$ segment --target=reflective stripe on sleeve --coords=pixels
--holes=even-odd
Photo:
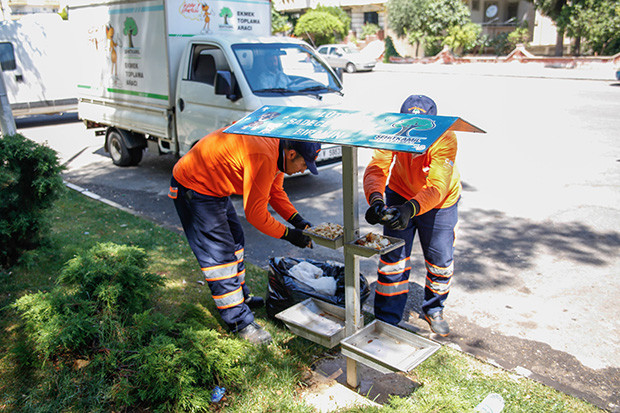
[[[387,296],[392,296],[397,295],[404,294],[408,293],[408,280],[404,280],[406,281],[402,281],[394,283],[385,283],[378,281],[376,287],[376,294]]]
[[[178,188],[176,187],[172,187],[172,185],[169,189],[169,192],[168,197],[173,198],[171,199],[176,199],[178,195]]]
[[[236,257],[238,261],[239,262],[243,260],[244,258],[244,250],[242,247],[241,249],[235,252]]]
[[[392,275],[402,273],[407,270],[411,270],[410,262],[410,258],[408,257],[404,259],[395,263],[388,263],[380,259],[378,267],[378,273],[386,275]]]
[[[433,292],[437,294],[442,295],[446,294],[449,292],[451,283],[451,279],[449,279],[448,282],[444,282],[446,283],[432,281],[429,277],[426,277],[426,288],[430,289]]]
[[[237,274],[240,280],[240,284],[243,285],[245,282],[245,269],[243,270]]]
[[[452,263],[447,267],[442,267],[436,266],[432,264],[427,261],[425,261],[426,268],[428,272],[436,276],[437,276],[445,278],[452,276],[453,273],[454,263]]]
[[[239,288],[229,293],[224,294],[219,296],[212,296],[218,309],[224,309],[236,306],[244,302],[244,297],[242,287]]]

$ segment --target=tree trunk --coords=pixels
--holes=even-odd
[[[563,56],[563,44],[564,32],[559,30],[558,29],[557,34],[555,50],[555,56]]]
[[[575,39],[575,42],[573,48],[573,55],[576,56],[580,56],[581,52],[580,51],[581,40],[581,36],[577,36]]]

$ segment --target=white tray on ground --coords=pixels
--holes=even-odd
[[[408,372],[425,360],[442,346],[435,342],[379,320],[374,320],[371,324],[340,341],[342,354],[383,373],[390,373],[399,371]]]

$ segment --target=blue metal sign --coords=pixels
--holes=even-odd
[[[480,129],[457,117],[438,116],[392,113],[372,113],[347,110],[324,109],[278,106],[264,106],[224,130],[225,133],[230,133],[328,143],[347,146],[364,147],[404,152],[423,153],[442,135],[448,130],[485,133]]]

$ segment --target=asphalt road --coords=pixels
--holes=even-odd
[[[403,326],[501,366],[587,400],[611,411],[620,411],[620,281],[620,140],[620,85],[610,79],[587,80],[587,75],[556,76],[552,71],[545,79],[536,71],[502,72],[485,67],[480,70],[430,66],[380,67],[373,73],[345,74],[346,108],[383,112],[398,110],[402,101],[411,93],[427,94],[436,100],[440,114],[459,116],[487,131],[486,135],[459,133],[459,152],[457,160],[463,179],[464,192],[460,205],[460,219],[453,286],[445,313],[451,323],[452,333],[446,340],[431,334],[426,323],[418,319],[424,282],[424,268],[418,246],[414,247],[408,311],[412,314]],[[181,229],[173,207],[166,195],[174,156],[146,156],[138,167],[116,168],[101,147],[103,141],[66,116],[54,125],[43,119],[17,125],[22,134],[55,148],[68,168],[64,179],[109,199],[173,230]],[[284,184],[292,201],[311,222],[342,222],[341,166],[331,166],[318,175],[289,178]],[[317,246],[311,250],[299,250],[288,243],[265,236],[243,222],[246,233],[246,260],[265,268],[269,256],[295,256],[342,260],[342,253]],[[371,154],[366,150],[359,150],[360,223],[362,232],[371,228],[362,220],[365,204],[361,192],[361,176]],[[374,283],[377,258],[361,259],[361,272]],[[238,213],[242,214],[241,198],[234,198]],[[372,296],[365,308],[372,311]]]

